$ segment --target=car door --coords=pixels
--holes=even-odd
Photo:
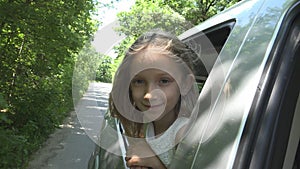
[[[189,43],[194,44],[202,57],[208,56],[207,45],[201,43],[201,37],[209,38],[214,49],[210,57],[213,64],[205,67],[208,73],[206,78],[201,77],[203,86],[196,109],[197,115],[185,138],[178,146],[172,168],[242,168],[277,168],[298,166],[296,153],[299,140],[299,118],[297,104],[299,93],[299,75],[297,65],[299,65],[298,40],[297,12],[299,11],[297,1],[287,1],[283,0],[277,1],[266,0],[264,1],[246,1],[200,25],[196,29],[185,34],[183,39]]]
[[[300,101],[299,97],[300,81],[300,3],[298,2],[289,8],[280,26],[280,30],[276,36],[276,41],[272,47],[272,51],[269,56],[267,66],[265,67],[263,75],[260,81],[259,90],[256,91],[255,101],[252,106],[243,134],[242,138],[236,158],[234,168],[254,168],[252,169],[262,168],[279,169],[284,168],[291,169],[300,168],[299,160],[300,112],[299,108]]]

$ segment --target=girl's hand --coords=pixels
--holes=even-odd
[[[131,169],[150,169],[148,168],[157,169],[164,169],[166,168],[164,165],[156,155],[146,141],[142,139],[139,139],[139,141],[130,144],[127,151],[127,157],[125,158],[126,162],[126,165]]]

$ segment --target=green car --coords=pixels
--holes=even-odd
[[[184,139],[177,146],[175,156],[169,168],[180,169],[280,169],[300,169],[299,139],[300,135],[300,100],[299,96],[300,82],[300,0],[246,0],[239,3],[182,34],[179,38],[191,45],[201,57],[202,63],[197,68],[196,78],[202,90],[198,100],[199,105],[196,118]],[[126,168],[122,156],[113,155],[100,147],[97,147],[89,162],[89,168]],[[118,122],[108,117],[106,122],[118,129]],[[116,138],[112,135],[112,145]],[[210,44],[206,43],[208,39]]]

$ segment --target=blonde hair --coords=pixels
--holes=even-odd
[[[160,54],[168,56],[172,58],[175,62],[179,64],[182,69],[183,74],[195,74],[194,69],[194,65],[193,61],[198,60],[197,54],[184,43],[175,36],[171,34],[158,30],[148,32],[138,38],[131,46],[126,53],[124,58],[116,72],[112,90],[110,94],[109,103],[109,109],[110,115],[119,119],[124,126],[126,135],[133,137],[144,137],[144,133],[142,132],[142,128],[143,124],[137,115],[134,110],[130,109],[128,105],[132,103],[131,93],[129,88],[130,82],[130,74],[128,70],[131,64],[132,57],[137,56],[141,52],[147,49],[158,50]],[[181,95],[176,107],[178,111],[178,116],[182,116],[189,117],[196,103],[197,98],[199,93],[197,88],[196,83],[191,87],[188,93],[184,96]],[[130,114],[124,118],[124,112]]]

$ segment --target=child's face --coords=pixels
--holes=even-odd
[[[130,85],[131,93],[132,98],[135,105],[140,111],[145,112],[145,115],[148,120],[153,121],[157,120],[168,115],[174,116],[176,110],[175,109],[181,94],[180,93],[180,89],[177,82],[179,78],[173,76],[179,76],[181,73],[177,63],[175,63],[173,59],[167,56],[158,54],[157,52],[153,52],[149,51],[138,55],[134,57],[131,68],[131,73],[135,75],[131,81]]]

